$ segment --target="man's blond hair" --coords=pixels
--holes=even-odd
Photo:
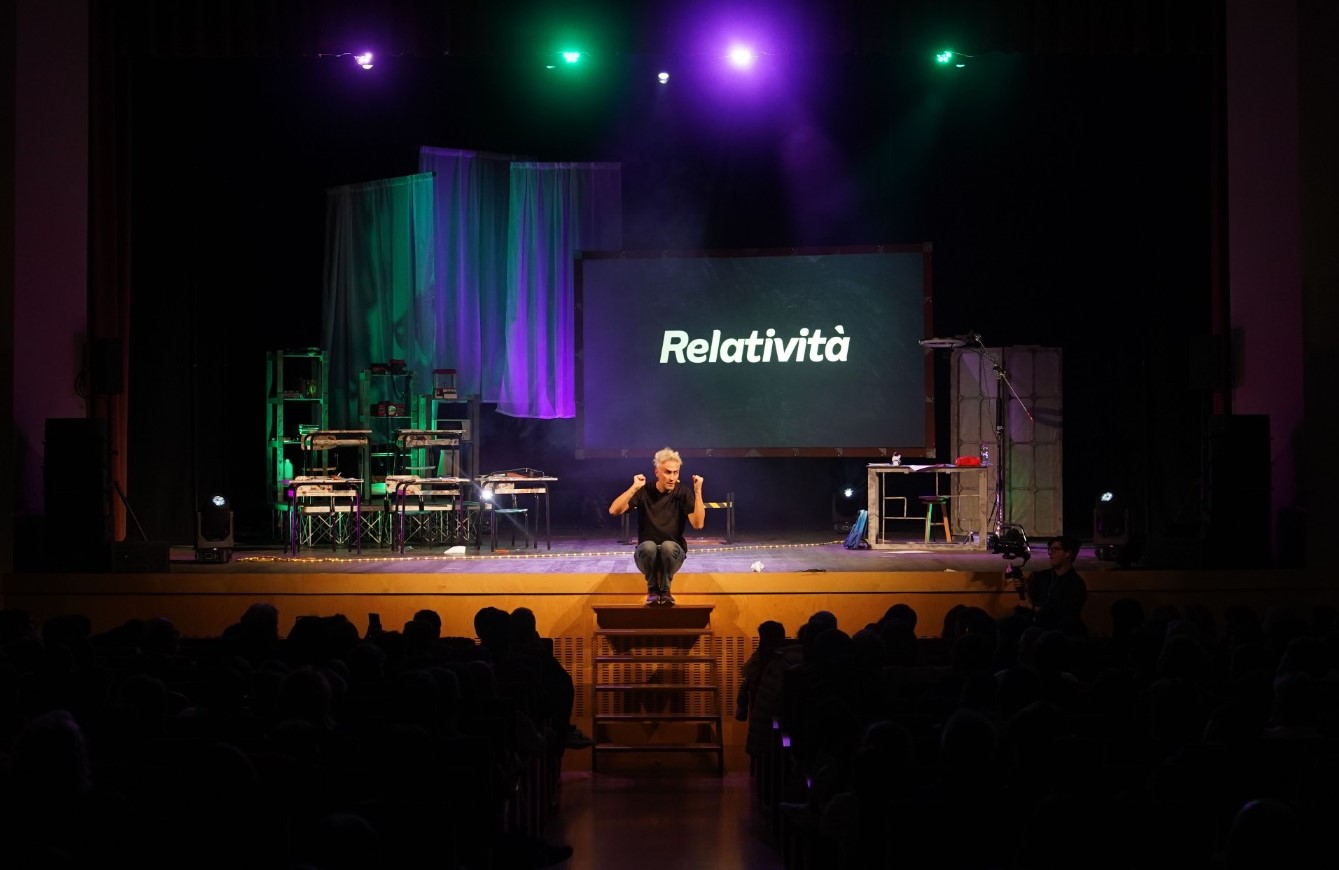
[[[676,451],[668,447],[658,450],[654,456],[654,465],[657,469],[667,462],[674,462],[682,464],[680,454]]]

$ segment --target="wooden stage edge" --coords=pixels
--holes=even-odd
[[[442,616],[444,635],[474,637],[473,615],[486,605],[511,610],[524,605],[535,612],[541,633],[554,638],[592,636],[594,605],[638,604],[646,594],[641,576],[630,573],[279,573],[164,573],[16,574],[0,576],[0,606],[25,610],[39,623],[53,616],[77,613],[89,616],[96,634],[138,618],[167,617],[184,636],[217,636],[254,602],[272,603],[279,609],[281,630],[286,632],[299,616],[343,614],[363,630],[369,613],[378,613],[386,629],[398,628],[420,609],[433,609]],[[945,614],[955,605],[977,606],[998,617],[1010,614],[1020,601],[1012,586],[1005,585],[1000,572],[950,571],[848,572],[680,573],[673,590],[680,604],[713,605],[712,627],[719,636],[755,637],[758,624],[768,618],[782,622],[791,636],[812,613],[823,609],[836,614],[841,628],[851,634],[880,617],[893,602],[908,603],[918,614],[917,635],[940,636]],[[1280,569],[1227,571],[1103,571],[1084,574],[1090,594],[1084,618],[1092,635],[1109,635],[1111,603],[1133,597],[1150,609],[1160,605],[1202,605],[1219,618],[1228,605],[1249,605],[1262,613],[1275,606],[1307,609],[1319,604],[1339,607],[1339,591],[1319,572]]]
[[[281,633],[287,634],[298,617],[343,615],[365,632],[369,613],[378,613],[385,629],[398,629],[420,609],[432,609],[442,617],[443,635],[474,638],[473,617],[482,607],[533,609],[540,632],[553,639],[555,655],[572,676],[577,694],[572,719],[588,733],[593,733],[595,608],[612,605],[645,610],[643,620],[674,620],[641,603],[646,593],[641,575],[626,573],[320,573],[181,572],[177,573],[24,574],[0,576],[0,606],[25,610],[39,624],[54,616],[78,613],[89,617],[97,634],[139,618],[168,617],[185,637],[216,637],[256,601],[272,604],[279,609]],[[748,772],[747,725],[728,716],[744,663],[756,646],[759,622],[780,620],[791,637],[815,611],[829,610],[849,635],[878,620],[891,604],[903,602],[916,609],[918,636],[941,637],[945,614],[956,605],[977,606],[998,617],[1011,613],[1020,600],[1012,587],[1004,584],[1001,571],[931,571],[680,573],[673,586],[678,605],[708,606],[720,666],[724,765],[729,772]],[[1202,605],[1220,622],[1229,605],[1249,605],[1263,616],[1273,607],[1287,607],[1306,615],[1315,605],[1337,606],[1339,595],[1321,571],[1139,571],[1094,571],[1084,575],[1090,591],[1084,619],[1093,636],[1109,636],[1111,604],[1127,596],[1141,601],[1149,612],[1161,605]],[[709,753],[684,753],[670,761],[663,753],[650,753],[619,765],[672,764],[712,769]],[[569,750],[563,761],[564,770],[583,769],[592,763],[590,754]]]

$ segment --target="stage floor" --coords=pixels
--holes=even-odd
[[[509,534],[504,534],[495,552],[486,540],[481,548],[467,546],[462,554],[448,554],[447,544],[409,543],[403,553],[392,547],[365,544],[359,554],[342,545],[332,550],[329,544],[301,548],[296,555],[280,544],[254,547],[238,546],[227,563],[199,562],[192,547],[171,548],[171,571],[283,573],[469,573],[608,574],[633,573],[632,544],[619,542],[617,530],[554,530],[550,541],[540,536],[535,547],[525,547],[520,538],[513,549]],[[970,544],[921,546],[914,537],[899,538],[896,543],[905,549],[845,549],[843,535],[836,531],[785,531],[739,533],[727,542],[718,535],[688,534],[689,556],[681,571],[686,574],[731,574],[752,572],[756,562],[764,573],[837,572],[915,572],[938,571],[1002,572],[1009,560]],[[1097,559],[1091,546],[1082,548],[1076,567],[1084,573],[1116,569],[1116,563]],[[1048,566],[1044,538],[1030,541],[1032,556],[1026,564],[1030,571]]]

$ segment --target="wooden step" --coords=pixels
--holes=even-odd
[[[719,686],[696,685],[679,683],[643,684],[595,684],[594,689],[598,691],[650,691],[657,692],[676,691],[719,692]]]
[[[723,751],[723,745],[712,743],[662,744],[651,743],[643,744],[603,744],[597,743],[592,748],[601,752],[696,752],[709,751],[718,752]]]
[[[716,663],[715,656],[696,655],[650,654],[643,655],[631,654],[623,655],[596,655],[593,660],[597,663],[666,663],[707,664]]]
[[[718,722],[722,719],[720,714],[697,714],[677,713],[657,714],[635,713],[594,714],[593,723],[597,725],[602,722]]]

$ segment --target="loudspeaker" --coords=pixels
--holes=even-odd
[[[119,339],[111,338],[95,338],[89,344],[89,375],[91,391],[96,395],[117,395],[123,391],[122,345]]]
[[[45,421],[43,478],[45,503],[44,514],[45,546],[52,557],[58,557],[66,545],[71,545],[65,552],[103,548],[111,540],[110,483],[106,424],[103,420],[84,418],[52,418]]]
[[[1186,338],[1184,345],[1187,356],[1187,386],[1193,390],[1213,391],[1223,388],[1226,384],[1223,342],[1220,337],[1212,335],[1191,335]]]
[[[1208,436],[1206,502],[1208,524],[1205,555],[1209,567],[1261,567],[1269,564],[1271,549],[1271,466],[1269,444],[1269,419],[1267,415],[1220,415],[1211,418]]]

